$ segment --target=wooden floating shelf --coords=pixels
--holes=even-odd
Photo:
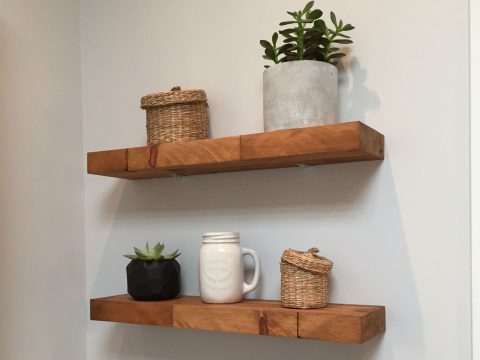
[[[329,304],[326,308],[302,310],[282,308],[279,301],[261,300],[248,300],[235,304],[208,304],[202,303],[200,297],[180,297],[172,300],[147,302],[141,301],[135,301],[127,295],[92,299],[90,303],[90,316],[92,320],[183,328],[224,332],[287,337],[360,344],[384,332],[385,328],[385,308],[381,306],[349,305]]]
[[[276,131],[247,135],[182,142],[95,152],[88,153],[88,173],[127,179],[143,179],[241,171],[299,166],[375,160],[382,160],[384,156],[384,136],[361,122],[351,122],[329,125]]]

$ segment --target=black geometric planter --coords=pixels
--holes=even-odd
[[[180,288],[180,264],[174,259],[158,260],[153,261],[133,260],[126,266],[127,275],[128,293],[133,299],[142,301],[157,300],[162,300],[173,299],[179,294]]]

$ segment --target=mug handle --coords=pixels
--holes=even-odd
[[[244,282],[243,287],[243,294],[245,294],[253,290],[257,287],[259,281],[260,271],[260,263],[259,258],[256,252],[253,250],[246,248],[241,248],[242,254],[242,256],[250,255],[253,258],[255,267],[253,281],[249,284],[248,284]]]

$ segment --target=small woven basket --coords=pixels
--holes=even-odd
[[[306,252],[302,252],[291,249],[285,250],[282,255],[281,262],[281,303],[283,307],[304,309],[309,308],[321,308],[327,306],[328,290],[328,277],[333,265],[331,261],[323,257],[316,255],[319,251],[317,248],[311,248]]]
[[[179,87],[173,87],[171,91],[152,94],[142,97],[141,102],[141,108],[146,110],[147,124],[147,141],[148,145],[173,142],[188,141],[208,138],[208,116],[207,109],[208,107],[206,93],[202,90],[183,90]]]

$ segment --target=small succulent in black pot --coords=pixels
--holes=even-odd
[[[127,276],[128,292],[131,297],[136,300],[146,301],[153,300],[166,300],[175,298],[179,294],[180,288],[180,265],[176,259],[180,254],[178,249],[170,254],[164,254],[164,244],[157,243],[151,250],[147,241],[145,251],[134,247],[135,255],[123,255],[132,261],[126,267]]]

